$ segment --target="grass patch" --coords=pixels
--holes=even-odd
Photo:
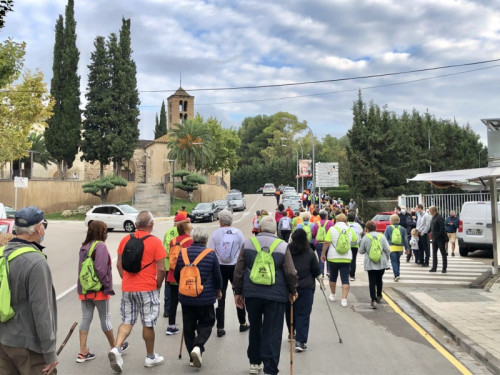
[[[186,210],[188,213],[191,212],[198,203],[196,202],[188,202],[187,200],[179,199],[176,198],[174,203],[171,207],[171,213],[172,217],[177,211],[181,210],[181,206],[186,206]]]
[[[56,212],[58,213],[48,214],[44,214],[44,216],[46,219],[53,220],[57,220],[84,221],[85,217],[85,214],[78,214],[73,216],[65,217],[61,216],[61,212]]]

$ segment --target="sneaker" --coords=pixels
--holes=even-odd
[[[291,340],[290,334],[288,334],[288,342],[292,341]],[[295,335],[294,333],[293,339],[295,342]]]
[[[252,374],[259,374],[263,367],[262,363],[260,364],[250,364],[250,368],[249,373]]]
[[[123,342],[123,343],[120,348],[119,351],[121,353],[123,353],[127,351],[129,347],[129,343],[127,342]]]
[[[194,367],[199,368],[203,367],[202,366],[202,356],[200,348],[197,346],[195,346],[191,352],[191,356],[193,363]]]
[[[452,251],[451,256],[454,257],[455,255],[454,251],[453,253]]]
[[[154,353],[155,357],[152,359],[148,357],[145,358],[144,366],[147,367],[152,367],[163,364],[164,362],[164,357],[161,356],[156,353]]]
[[[335,294],[330,294],[329,299],[330,301],[335,302],[336,300]]]
[[[78,363],[82,363],[91,360],[95,358],[95,354],[88,352],[87,353],[87,354],[78,353],[76,361]]]
[[[295,344],[295,351],[299,352],[303,352],[303,351],[307,350],[307,345],[304,343],[302,343],[298,341]]]
[[[380,296],[378,297],[377,297],[376,301],[377,303],[381,303],[382,299],[382,297]]]
[[[111,369],[118,373],[122,373],[123,364],[123,360],[118,348],[115,347],[108,352],[108,358],[110,362],[110,365]]]
[[[341,301],[341,305],[342,307],[346,307],[348,306],[347,299],[342,299]]]
[[[428,271],[431,272],[436,272],[436,268],[432,268]]]
[[[194,367],[194,364],[191,360],[189,364],[191,366],[189,367]]]
[[[394,279],[395,282],[398,282],[400,280],[400,276],[396,276]]]
[[[244,324],[240,324],[239,330],[240,332],[244,332],[248,330],[250,327],[250,325],[249,324],[245,322]]]
[[[217,337],[221,337],[225,335],[226,333],[224,329],[217,329]]]
[[[175,326],[169,326],[166,331],[166,335],[174,335],[179,333],[181,331]]]
[[[446,269],[444,269],[443,268],[442,273],[447,273]]]
[[[373,309],[377,309],[377,303],[376,301],[372,301],[371,304],[371,308]]]
[[[355,281],[356,279],[356,278],[351,276],[350,279],[350,281]]]

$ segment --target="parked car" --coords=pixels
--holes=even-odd
[[[96,205],[85,214],[85,225],[87,226],[94,220],[99,220],[105,222],[109,230],[122,229],[128,232],[135,232],[135,222],[139,211],[130,205],[124,204],[118,205],[112,204]]]
[[[266,183],[263,188],[262,194],[264,195],[262,196],[269,195],[274,195],[276,191],[276,189],[273,183]]]
[[[295,188],[288,186],[287,186],[283,188],[282,194],[282,198],[285,199],[286,199],[288,195],[297,195]]]
[[[380,212],[375,215],[372,219],[372,221],[374,221],[376,225],[376,231],[379,232],[384,233],[387,226],[391,224],[390,220],[390,216],[395,213],[392,211],[390,212]]]
[[[232,189],[228,192],[231,193],[242,193],[240,194],[245,195],[238,189]]]
[[[233,210],[231,206],[229,204],[227,200],[217,200],[213,202],[217,206],[218,210],[217,212],[219,212],[225,209],[231,212],[233,212]]]
[[[473,201],[475,202],[465,202],[462,207],[459,218],[459,227],[457,231],[457,235],[459,248],[459,252],[461,256],[467,256],[469,252],[481,249],[482,250],[493,250],[492,226],[491,209],[491,202],[488,201],[484,202]],[[500,202],[497,207],[498,211],[497,211],[500,215]]]
[[[227,195],[226,199],[233,210],[245,210],[246,208],[246,202],[245,198],[242,193],[231,193]]]
[[[207,221],[211,222],[218,219],[218,213],[220,210],[214,201],[209,203],[198,203],[194,209],[188,214],[188,218],[190,218],[191,222],[202,221]]]
[[[295,194],[297,195],[288,194],[283,200],[283,204],[286,209],[289,205],[294,212],[299,210],[302,204],[301,203],[301,199],[300,195]]]

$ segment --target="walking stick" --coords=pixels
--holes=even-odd
[[[179,351],[178,359],[182,359],[182,351],[184,336],[184,328],[182,328],[181,337],[181,341]]]
[[[69,331],[66,337],[60,346],[56,353],[57,356],[60,356],[59,355],[71,336],[78,323],[76,322],[74,322]],[[52,369],[51,371],[43,375],[49,375],[52,373]]]
[[[293,318],[293,301],[290,306],[290,375],[293,375],[293,345],[294,337]]]

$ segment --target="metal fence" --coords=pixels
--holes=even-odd
[[[480,192],[478,193],[441,194],[437,194],[403,195],[398,197],[399,206],[404,205],[408,208],[414,207],[418,204],[423,204],[424,208],[435,205],[438,209],[439,213],[444,216],[448,216],[450,211],[453,210],[459,215],[464,202],[473,201],[490,201],[490,193],[484,193]]]

